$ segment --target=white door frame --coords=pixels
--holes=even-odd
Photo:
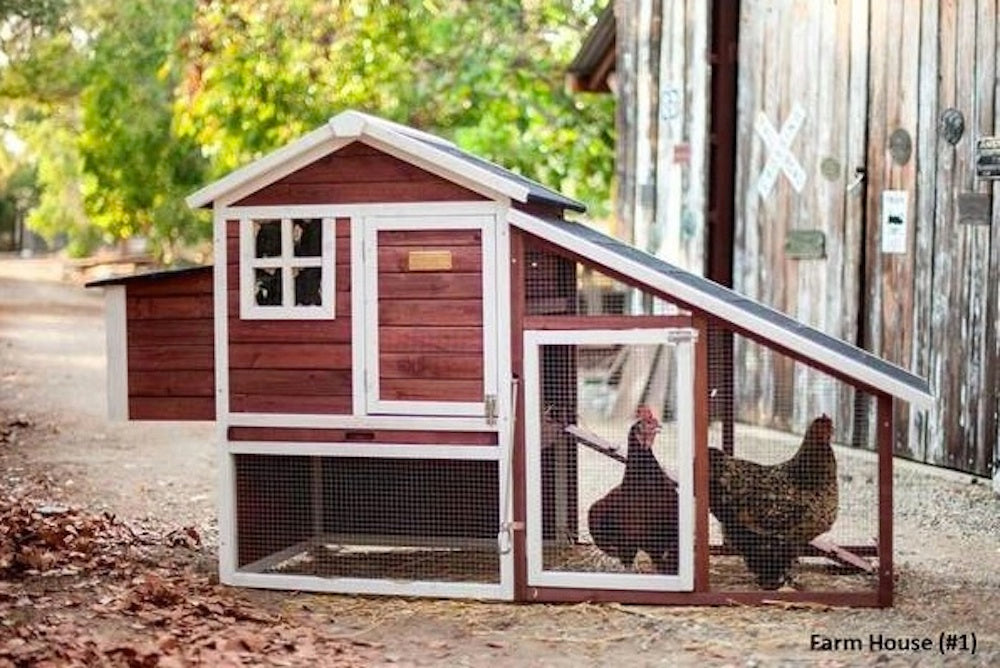
[[[497,348],[498,342],[496,289],[496,215],[467,213],[438,215],[417,214],[367,215],[362,222],[364,233],[364,284],[365,352],[367,357],[365,390],[366,414],[443,416],[485,418],[485,397],[489,395],[496,397],[498,387]],[[385,400],[380,398],[380,384],[378,314],[378,232],[404,230],[470,230],[480,230],[482,255],[481,267],[483,322],[482,328],[484,369],[483,400],[476,402],[441,401]],[[495,430],[495,426],[487,426],[484,419],[484,428]]]
[[[684,328],[672,329],[598,330],[525,330],[524,336],[526,515],[527,585],[585,589],[623,589],[653,591],[693,591],[694,553],[694,344],[697,337],[696,330]],[[571,345],[576,344],[640,344],[673,345],[676,356],[676,390],[678,505],[678,574],[596,573],[592,572],[546,571],[543,567],[542,502],[541,475],[540,357],[539,350],[542,345]]]

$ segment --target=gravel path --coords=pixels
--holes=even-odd
[[[380,653],[386,663],[401,665],[575,666],[620,664],[635,665],[1000,665],[1000,500],[983,480],[900,461],[895,474],[897,605],[889,610],[818,609],[810,606],[789,607],[677,608],[590,605],[556,606],[306,595],[277,592],[246,592],[257,605],[295,619],[321,623]],[[32,426],[12,430],[0,447],[5,478],[48,477],[59,495],[94,510],[106,509],[128,520],[197,526],[209,545],[214,541],[215,466],[212,424],[109,423],[105,419],[102,297],[71,285],[10,280],[12,261],[0,261],[0,416],[9,422],[22,418]],[[869,646],[872,637],[931,640],[932,650],[907,651]],[[937,645],[943,634],[956,634],[956,645],[976,634],[976,655],[956,650],[941,656]],[[820,652],[809,645],[837,638],[846,651]],[[863,647],[851,648],[857,638]]]

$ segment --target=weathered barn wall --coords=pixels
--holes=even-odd
[[[618,59],[615,84],[618,90],[616,178],[620,192],[616,200],[616,235],[661,258],[700,274],[704,273],[705,217],[707,193],[706,178],[709,70],[706,60],[709,4],[695,0],[620,0],[616,3]]]
[[[999,219],[992,183],[975,177],[975,141],[996,131],[997,0],[961,2],[851,2],[791,0],[741,0],[737,210],[734,240],[734,288],[833,334],[852,341],[929,379],[938,400],[937,409],[924,414],[898,406],[895,427],[895,452],[920,460],[987,475],[997,455],[998,280],[1000,276],[1000,243],[992,232]],[[789,389],[804,387],[810,372],[762,367],[751,352],[738,350],[737,369],[754,368],[760,412],[799,426],[824,407]],[[905,192],[905,237],[894,248],[883,221],[883,191]],[[951,143],[944,138],[942,119],[949,108],[962,112],[965,131]],[[853,398],[841,395],[834,410],[840,420],[852,420]],[[823,233],[824,249],[820,255],[795,229]],[[872,415],[854,415],[859,434],[872,427]],[[969,215],[969,205],[978,205],[985,215]]]

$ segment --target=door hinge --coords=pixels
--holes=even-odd
[[[498,408],[497,395],[489,394],[485,396],[484,408],[486,420],[488,425],[492,426],[497,423],[498,413]]]

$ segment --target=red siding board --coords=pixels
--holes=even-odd
[[[394,443],[424,445],[475,445],[494,446],[498,444],[496,432],[445,432],[345,429],[274,428],[267,427],[230,427],[228,431],[230,441],[281,441],[343,443],[348,442]]]
[[[477,327],[482,325],[483,317],[483,307],[480,299],[436,300],[430,299],[406,299],[404,300],[380,300],[379,305],[379,322],[383,325],[405,325],[418,324],[434,326],[456,326]]]
[[[482,353],[483,349],[482,329],[475,327],[381,327],[379,331],[379,348],[381,353],[413,353],[418,352],[463,353],[471,352]]]
[[[323,320],[241,320],[237,317],[230,317],[229,324],[230,344],[259,342],[294,343],[349,343],[351,339],[351,327],[349,319]]]
[[[180,370],[134,371],[130,370],[128,377],[129,395],[139,397],[169,396],[174,397],[214,397],[214,372],[209,370]]]
[[[380,398],[384,400],[431,401],[446,401],[475,402],[483,400],[483,384],[481,380],[440,380],[381,378],[380,383]]]
[[[379,274],[379,301],[386,299],[459,299],[482,298],[482,279],[478,273],[420,273],[406,274]]]
[[[211,420],[215,419],[215,399],[211,397],[171,397],[129,397],[129,418],[133,420]]]
[[[128,350],[128,366],[130,371],[152,371],[177,369],[200,370],[214,370],[214,345],[190,345],[188,346],[131,346]]]
[[[214,301],[210,298],[206,298],[191,294],[172,296],[133,296],[129,294],[126,301],[127,315],[128,320],[137,320],[148,319],[152,320],[214,318]]]
[[[430,245],[465,246],[474,246],[481,247],[481,231],[475,230],[434,229],[436,230],[385,230],[378,233],[378,247],[403,245],[401,246],[420,247]]]
[[[270,368],[275,369],[337,369],[350,370],[352,360],[352,349],[350,344],[256,343],[231,344],[229,351],[231,368],[236,369]]]
[[[214,345],[214,326],[213,319],[177,319],[175,320],[130,320],[127,324],[127,339],[129,347],[138,346],[168,345],[172,346],[195,345]]]
[[[472,191],[423,170],[411,164],[369,147],[360,150],[352,144],[321,158],[241,200],[237,205],[302,204],[320,204],[452,200],[481,200],[485,198]]]
[[[380,376],[384,379],[396,378],[433,380],[440,378],[459,380],[483,380],[483,357],[479,354],[470,355],[448,354],[384,354],[380,355]]]
[[[238,394],[232,393],[230,400],[230,410],[234,412],[276,413],[299,414],[325,414],[348,415],[352,413],[352,402],[350,396],[283,396]]]
[[[421,245],[399,246],[380,246],[378,252],[378,266],[380,275],[390,273],[408,273],[414,277],[436,272],[411,271],[409,267],[410,253],[415,252],[449,252],[452,266],[448,273],[478,273],[482,265],[482,252],[480,247],[448,245],[444,244],[425,243]]]
[[[352,378],[349,370],[328,369],[231,369],[229,380],[230,392],[234,394],[288,396],[350,396],[352,389]]]

